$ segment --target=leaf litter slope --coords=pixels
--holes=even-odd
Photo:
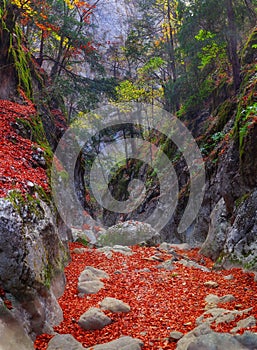
[[[176,344],[169,341],[169,333],[175,330],[186,333],[196,327],[195,321],[203,312],[206,304],[204,300],[207,295],[212,293],[221,296],[232,293],[236,298],[234,302],[223,304],[222,307],[232,310],[240,304],[242,309],[253,307],[251,314],[257,317],[257,288],[253,273],[245,273],[240,269],[234,268],[230,270],[205,272],[193,267],[189,268],[174,261],[175,270],[169,271],[157,268],[158,262],[150,259],[156,252],[156,248],[132,247],[134,254],[130,256],[125,256],[118,253],[113,254],[111,259],[93,249],[88,249],[82,254],[76,254],[72,252],[75,247],[82,247],[77,243],[70,243],[72,261],[66,268],[67,285],[65,292],[59,301],[64,313],[64,321],[58,326],[54,328],[56,332],[62,334],[72,334],[84,347],[88,347],[113,340],[123,335],[127,335],[142,339],[145,345],[144,349],[154,350],[159,349],[175,349]],[[82,330],[77,323],[80,317],[89,307],[96,306],[107,296],[123,300],[131,306],[131,311],[126,314],[114,314],[106,312],[113,320],[112,324],[101,330],[93,331]],[[79,297],[77,289],[78,277],[86,266],[93,266],[107,272],[110,276],[110,280],[104,280],[105,287],[95,295]],[[189,251],[177,251],[181,254],[197,262],[205,263],[206,267],[212,268],[212,261],[199,255],[197,248]],[[45,350],[52,335],[44,334],[38,337],[35,342],[35,350]],[[215,330],[223,332],[229,332],[240,318],[236,318],[233,322],[211,327]],[[217,282],[219,286],[213,290],[203,284],[211,280]],[[168,260],[172,257],[164,251],[160,257],[164,260]],[[234,276],[233,280],[227,280],[223,278],[231,274]],[[257,327],[251,327],[250,331],[257,332]]]
[[[20,104],[5,100],[0,100],[0,197],[4,197],[8,195],[8,191],[13,190],[18,190],[24,194],[29,191],[28,182],[30,182],[41,187],[46,191],[48,190],[48,182],[46,172],[43,168],[37,165],[33,159],[33,150],[39,146],[30,140],[25,138],[18,134],[15,128],[18,117],[19,118],[29,123],[33,123],[33,119],[36,115],[36,110],[34,105],[28,100],[26,100],[26,104]]]

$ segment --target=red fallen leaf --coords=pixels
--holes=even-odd
[[[85,230],[90,230],[91,228],[92,227],[88,224],[83,224],[82,228]]]
[[[5,299],[4,302],[5,305],[10,311],[13,307],[11,301],[7,299]]]
[[[34,104],[26,98],[25,94],[21,91],[21,93],[26,103],[27,104],[20,105],[10,101],[0,100],[0,164],[0,197],[5,197],[9,190],[18,189],[24,195],[28,190],[27,182],[31,182],[35,185],[40,186],[47,191],[49,190],[48,183],[48,179],[45,170],[36,165],[32,157],[33,155],[33,149],[39,147],[35,143],[21,137],[13,126],[17,125],[16,120],[18,117],[30,121],[33,125],[33,118],[36,114],[36,110]]]
[[[203,313],[205,304],[204,300],[206,296],[203,286],[204,282],[215,279],[220,285],[216,292],[220,296],[231,293],[231,289],[236,298],[234,302],[226,304],[226,308],[233,309],[236,304],[242,304],[242,308],[253,307],[251,314],[257,318],[257,306],[253,301],[257,293],[257,287],[252,274],[243,273],[240,269],[232,269],[228,271],[213,271],[205,273],[195,268],[187,268],[175,262],[175,271],[178,277],[174,278],[171,272],[155,268],[160,263],[150,260],[144,260],[156,254],[155,248],[132,247],[134,255],[128,257],[118,253],[110,260],[103,254],[97,253],[95,249],[89,249],[83,254],[72,253],[72,261],[65,270],[67,281],[67,285],[64,295],[58,300],[64,312],[64,320],[59,326],[55,327],[55,331],[61,334],[70,333],[86,347],[90,347],[98,343],[104,343],[116,339],[122,335],[128,335],[144,340],[144,349],[153,350],[160,348],[174,350],[177,343],[167,343],[170,331],[177,330],[186,333],[195,327],[195,319]],[[78,320],[81,314],[92,306],[96,306],[106,296],[114,297],[122,300],[131,306],[131,310],[128,314],[116,315],[109,314],[114,322],[102,330],[93,332],[83,331],[74,320]],[[82,298],[77,296],[77,278],[87,264],[105,270],[110,276],[110,280],[104,280],[105,287],[95,295]],[[184,255],[197,262],[201,263],[203,257],[198,253],[198,249],[193,249],[185,252],[177,250],[177,253]],[[37,350],[46,350],[49,339],[45,335],[38,337],[35,344]],[[219,326],[218,331],[226,332],[233,328],[234,323]],[[210,268],[214,265],[210,259],[204,258],[205,266]],[[230,281],[224,280],[224,276],[233,273],[234,279]],[[77,243],[70,243],[71,252],[75,247],[82,247]],[[165,252],[162,257],[167,260],[171,258]],[[256,331],[256,326],[250,329]],[[187,283],[183,287],[183,282]],[[147,267],[148,272],[144,271]],[[119,274],[115,273],[118,269]]]

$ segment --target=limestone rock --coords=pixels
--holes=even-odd
[[[245,199],[241,206],[239,208],[237,212],[235,220],[232,227],[228,232],[226,241],[224,247],[224,257],[222,263],[223,267],[238,266],[242,266],[246,269],[251,270],[256,270],[257,266],[257,243],[256,239],[257,223],[257,218],[256,214],[257,208],[257,191],[255,190],[249,197]]]
[[[98,308],[92,307],[83,314],[80,318],[78,322],[79,326],[86,330],[98,330],[103,328],[108,325],[113,321],[100,310]]]
[[[217,288],[219,286],[217,282],[213,281],[206,281],[205,283],[204,281],[204,286],[211,288]]]
[[[189,250],[191,248],[189,244],[187,243],[180,243],[176,244],[174,243],[170,245],[171,248],[175,248],[176,250],[176,248],[180,250]]]
[[[89,229],[85,230],[78,228],[74,228],[73,226],[71,230],[72,232],[72,237],[73,241],[80,241],[89,243],[93,244],[96,242],[96,238],[94,233],[93,230]],[[92,227],[97,224],[93,220],[89,215],[86,219],[87,224],[90,229]]]
[[[160,234],[153,228],[149,224],[141,222],[133,221],[127,221],[122,223],[117,224],[107,229],[106,233],[99,236],[97,241],[99,245],[106,246],[116,246],[114,245],[130,246],[138,244],[143,242],[147,245],[155,245],[160,243]]]
[[[250,316],[245,319],[243,319],[237,322],[237,326],[233,328],[230,332],[233,333],[235,333],[242,329],[249,327],[255,326],[256,324],[256,320],[254,316]]]
[[[115,245],[113,247],[107,246],[100,248],[97,249],[97,252],[105,254],[108,258],[111,258],[113,253],[119,253],[128,256],[132,255],[133,253],[132,249],[127,246]]]
[[[234,336],[230,334],[224,333],[219,333],[212,331],[208,324],[203,323],[185,335],[178,341],[177,345],[176,350],[231,350],[253,350],[256,348],[257,340],[257,334],[246,332],[242,335],[238,335]]]
[[[226,240],[228,228],[230,227],[229,223],[228,223],[226,207],[223,197],[216,205],[213,210],[210,217],[210,222],[208,234],[206,239],[201,248],[200,253],[211,258],[212,260],[216,260],[219,256],[223,249]]]
[[[206,323],[211,324],[214,322],[217,324],[226,322],[227,323],[232,322],[237,316],[241,316],[248,313],[248,312],[252,310],[252,308],[245,309],[240,311],[236,310],[229,310],[222,308],[212,308],[209,310],[204,312],[201,316],[197,318],[196,323],[198,326],[202,323]]]
[[[130,306],[122,301],[114,298],[108,297],[107,297],[100,303],[100,307],[101,309],[110,311],[114,313],[120,313],[118,312],[128,313],[130,310]]]
[[[78,291],[83,294],[95,294],[101,289],[104,287],[104,283],[100,280],[103,279],[107,279],[109,278],[108,274],[105,271],[89,266],[88,265],[80,275],[78,281]]]
[[[83,254],[88,250],[85,248],[74,248],[73,251],[73,253],[78,254]]]
[[[247,350],[247,348],[238,342],[235,338],[230,335],[225,333],[221,333],[211,332],[210,334],[204,335],[203,335],[189,343],[188,347],[185,349],[190,350],[225,350],[223,349],[230,350]]]
[[[85,349],[72,335],[68,334],[62,334],[64,335],[57,334],[49,341],[48,345],[47,350],[83,350]]]
[[[182,338],[184,335],[182,332],[176,331],[174,331],[170,333],[169,336],[169,340],[173,342],[175,342]]]
[[[243,345],[248,349],[253,350],[255,350],[257,346],[257,333],[254,333],[247,331],[243,333],[245,334],[239,335],[235,335],[234,337]]]
[[[85,281],[78,284],[78,289],[79,293],[86,294],[95,294],[99,291],[104,287],[104,283],[103,282],[99,280],[93,280],[95,281],[90,280],[92,281]]]
[[[164,262],[156,266],[156,268],[160,269],[164,269],[168,271],[172,271],[175,268],[173,264],[173,260],[171,259],[172,260],[167,260]]]
[[[31,337],[44,332],[51,332],[52,326],[56,325],[62,321],[62,311],[57,301],[56,289],[59,295],[64,291],[65,278],[62,268],[68,260],[68,248],[64,242],[68,240],[65,229],[58,229],[57,217],[54,216],[55,211],[50,206],[39,199],[25,203],[15,197],[15,194],[10,194],[16,202],[15,208],[10,200],[0,199],[0,245],[1,249],[0,260],[0,268],[1,286],[16,299],[15,310],[17,316]],[[53,289],[53,280],[55,280],[55,286]]]
[[[31,340],[25,332],[22,327],[9,310],[8,310],[0,299],[0,350],[33,350],[34,348],[33,344]]]
[[[206,267],[199,264],[194,261],[187,259],[182,259],[177,262],[187,267],[192,267],[197,268],[203,271],[204,272],[211,272],[209,271],[211,270]]]
[[[112,341],[108,343],[96,345],[85,350],[139,350],[143,347],[143,343],[141,340],[133,338],[128,336],[125,336],[113,341]]]
[[[103,279],[107,279],[109,278],[108,274],[104,271],[90,266],[87,266],[84,270],[79,277],[79,282],[96,280]]]
[[[235,298],[234,296],[230,294],[221,297],[217,297],[219,296],[212,294],[210,294],[206,296],[205,300],[207,304],[206,305],[205,309],[216,308],[218,304],[224,303],[231,302],[235,300]]]

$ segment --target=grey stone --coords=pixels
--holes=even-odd
[[[175,268],[173,264],[173,260],[166,260],[166,261],[156,266],[156,268],[160,269],[164,269],[168,271],[172,271]]]
[[[78,289],[79,293],[86,294],[95,294],[99,291],[104,287],[104,283],[101,281],[96,279],[96,280],[87,281],[81,282],[78,284]]]
[[[102,311],[97,308],[92,307],[83,314],[80,318],[78,322],[79,326],[84,329],[87,330],[98,330],[103,328],[111,323],[112,321],[109,317],[105,315]]]
[[[138,339],[133,338],[128,336],[125,336],[113,341],[112,341],[108,343],[96,345],[86,349],[89,350],[135,350],[139,350],[144,347],[142,346],[144,345],[142,341]]]
[[[79,278],[79,282],[90,281],[102,279],[107,279],[109,278],[108,274],[104,271],[90,266],[87,266],[80,275]]]
[[[203,323],[185,335],[178,341],[177,345],[176,350],[232,350],[256,350],[257,346],[257,334],[246,332],[242,335],[233,335],[226,333],[218,333],[211,330],[209,324]]]
[[[212,308],[209,310],[204,312],[201,316],[196,319],[196,324],[199,325],[202,323],[206,323],[211,324],[214,322],[217,324],[226,322],[228,323],[234,321],[234,320],[237,316],[241,316],[248,313],[248,312],[252,310],[252,308],[245,309],[240,311],[236,310],[229,310],[222,308]]]
[[[231,302],[235,300],[235,297],[231,294],[226,295],[221,297],[217,297],[219,296],[212,294],[210,294],[206,296],[205,300],[207,303],[214,304],[224,303]]]
[[[236,300],[234,296],[232,294],[228,294],[228,295],[223,296],[219,298],[219,300],[220,298],[219,303],[224,303],[231,302]]]
[[[19,322],[9,310],[8,310],[0,299],[0,350],[33,350],[34,348],[33,344],[31,340],[28,336]]]
[[[57,334],[49,341],[48,345],[47,350],[82,350],[86,349],[82,346],[82,344],[77,341],[72,335],[68,334],[62,334],[64,335]]]
[[[239,342],[246,347],[251,350],[256,350],[257,346],[257,333],[253,333],[249,331],[247,331],[243,333],[245,334],[239,335],[235,335],[235,339],[239,340],[237,341]]]
[[[83,294],[95,294],[101,289],[104,287],[104,283],[100,280],[103,279],[107,279],[110,277],[109,276],[105,271],[95,268],[91,266],[87,266],[84,270],[80,275],[78,279],[78,291]]]
[[[232,227],[228,232],[223,252],[224,257],[221,263],[225,268],[233,266],[237,266],[242,267],[249,270],[256,270],[257,266],[257,243],[256,239],[257,223],[257,218],[256,214],[257,210],[257,191],[255,190],[249,197],[245,199],[241,205],[237,210],[235,220]]]
[[[170,243],[164,242],[163,242],[159,245],[159,249],[165,251],[165,252],[169,252],[174,251],[173,247],[175,246]]]
[[[177,341],[183,337],[185,335],[181,332],[177,331],[172,331],[169,335],[169,340],[171,341],[175,341],[173,342]]]
[[[200,254],[210,257],[212,260],[216,260],[219,256],[223,249],[226,240],[228,229],[230,225],[227,218],[227,214],[225,202],[223,198],[221,198],[214,208],[211,214],[210,218],[210,222],[209,229],[207,237],[200,250]]]
[[[127,246],[118,245],[114,245],[112,248],[113,252],[117,252],[125,255],[132,255],[133,253],[132,249]]]
[[[187,350],[190,343],[191,343],[197,338],[203,335],[212,333],[212,331],[208,323],[203,323],[191,331],[186,334],[178,341],[177,345],[176,350]]]
[[[56,286],[59,285],[58,290],[59,297],[64,290],[64,282],[65,278],[62,268],[68,259],[68,248],[63,241],[67,241],[67,233],[64,227],[61,228],[61,220],[57,220],[56,213],[51,206],[38,199],[31,199],[28,203],[16,200],[14,193],[10,195],[17,204],[17,208],[8,200],[0,198],[0,278],[2,287],[6,290],[15,301],[14,306],[14,311],[26,331],[32,338],[36,335],[46,331],[52,333],[52,326],[56,325],[62,321],[62,311],[57,301]],[[52,288],[53,279],[55,282],[55,288]]]
[[[89,271],[93,273],[97,278],[102,279],[108,279],[109,277],[109,276],[105,271],[95,268],[91,266],[87,266],[84,270],[85,271]],[[83,272],[82,273],[83,275]]]
[[[224,333],[220,333],[212,332],[212,333],[205,335],[203,335],[196,339],[191,342],[186,349],[189,350],[225,350],[223,349],[230,350],[247,350],[247,348],[241,344],[232,336],[228,334]]]
[[[133,250],[126,246],[116,245],[112,246],[114,247],[107,246],[100,248],[96,249],[98,250],[96,251],[104,254],[109,258],[113,257],[112,256],[112,253],[119,253],[128,256],[133,255]]]
[[[78,254],[85,254],[83,253],[87,252],[87,248],[74,248],[73,251],[73,253]]]
[[[204,286],[211,288],[216,288],[220,285],[215,281],[206,281],[205,283],[204,281]]]
[[[97,239],[97,243],[103,246],[116,246],[114,245],[130,246],[138,244],[145,242],[145,245],[155,245],[160,243],[160,235],[150,224],[134,221],[125,221],[127,222],[117,224],[107,229],[105,234],[101,234]]]
[[[190,245],[187,243],[178,243],[176,244],[171,244],[170,247],[176,249],[183,250],[187,250],[191,249]]]
[[[234,333],[235,333],[242,329],[249,327],[255,326],[256,324],[256,320],[254,316],[250,316],[237,322],[237,326],[230,330],[232,331],[229,332]]]
[[[233,280],[234,278],[234,276],[232,275],[231,275],[224,276],[224,279],[227,280]]]
[[[192,267],[202,270],[204,272],[211,272],[209,271],[211,270],[206,267],[199,264],[194,261],[187,259],[182,259],[177,262],[187,267]]]
[[[100,307],[101,309],[110,311],[114,313],[122,312],[127,313],[130,311],[130,306],[122,301],[114,298],[108,297],[107,297],[100,303]]]

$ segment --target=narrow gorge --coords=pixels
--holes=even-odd
[[[204,349],[253,350],[257,348],[257,276],[257,166],[256,162],[257,114],[257,58],[256,1],[211,5],[204,2],[136,1],[32,1],[0,0],[0,306],[0,350],[51,350],[114,349],[185,350]],[[225,19],[226,35],[222,31],[218,11]],[[238,37],[234,43],[231,31]]]

